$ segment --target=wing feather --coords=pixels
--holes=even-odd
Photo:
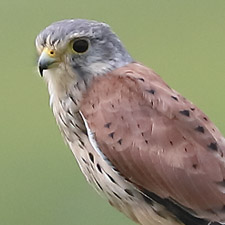
[[[84,97],[81,106],[81,111],[95,136],[98,146],[105,155],[120,172],[125,177],[139,187],[154,193],[162,198],[168,198],[193,211],[199,216],[214,221],[225,221],[225,196],[221,189],[225,188],[224,140],[221,134],[205,114],[178,93],[172,89],[153,71],[138,63],[133,63],[116,70],[104,76],[96,77]]]

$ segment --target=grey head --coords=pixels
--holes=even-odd
[[[56,67],[65,67],[71,74],[75,73],[82,77],[85,76],[94,76],[106,73],[112,70],[123,66],[132,62],[133,60],[126,50],[117,36],[113,33],[108,25],[100,22],[82,19],[73,19],[69,20],[65,20],[53,23],[42,31],[36,38],[36,47],[39,54],[39,70],[42,76],[44,71]]]

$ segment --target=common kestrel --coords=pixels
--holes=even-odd
[[[224,139],[220,132],[204,113],[174,90],[169,87],[155,72],[134,60],[126,50],[119,39],[107,24],[81,19],[59,21],[52,24],[46,28],[37,36],[36,43],[37,50],[40,55],[38,65],[41,76],[46,80],[50,96],[50,104],[57,122],[66,142],[71,149],[86,179],[96,188],[98,192],[103,193],[112,205],[136,222],[143,225],[214,225],[225,224],[225,144]]]

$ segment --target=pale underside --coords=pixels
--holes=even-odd
[[[154,201],[150,205],[144,199],[142,191],[147,190],[162,198],[167,198],[177,203],[190,213],[195,213],[195,216],[212,221],[225,222],[225,193],[224,139],[218,130],[204,114],[195,106],[165,84],[160,77],[151,70],[137,63],[133,63],[102,76],[95,77],[88,88],[86,83],[81,80],[75,81],[68,71],[50,70],[46,72],[45,77],[48,83],[53,111],[58,124],[77,160],[82,171],[89,182],[95,185],[97,189],[107,197],[112,204],[135,221],[143,225],[178,224],[184,224],[177,221],[175,217],[162,206]]]

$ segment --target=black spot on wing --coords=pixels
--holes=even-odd
[[[145,91],[149,93],[150,93],[154,95],[155,94],[155,90],[151,89]]]
[[[109,128],[110,128],[111,124],[111,122],[107,123],[104,125],[104,127]]]
[[[143,196],[146,202],[151,205],[154,205],[154,202],[156,202],[162,205],[170,212],[174,215],[176,216],[176,218],[184,224],[187,225],[209,225],[210,223],[210,221],[196,217],[195,215],[194,217],[194,211],[193,213],[191,209],[184,208],[186,207],[180,205],[171,199],[163,198],[162,198],[155,194],[149,191],[144,189],[143,191],[142,189],[143,195]],[[211,223],[214,225],[220,225],[220,223]]]
[[[179,111],[179,113],[185,116],[189,117],[190,115],[190,111],[188,110],[181,110],[183,111]]]
[[[171,96],[171,98],[177,101],[178,101],[178,98],[175,96]]]
[[[114,132],[111,133],[107,135],[113,139],[114,137]]]
[[[122,139],[119,139],[118,142],[121,146],[122,143]]]
[[[203,127],[202,126],[198,126],[194,129],[197,131],[201,133],[204,133],[205,131]]]
[[[208,121],[207,117],[203,117],[204,120],[207,121]]]
[[[218,150],[217,143],[215,142],[213,142],[209,144],[208,147],[210,149],[216,151]]]
[[[197,164],[193,164],[192,167],[195,169],[197,169]]]

